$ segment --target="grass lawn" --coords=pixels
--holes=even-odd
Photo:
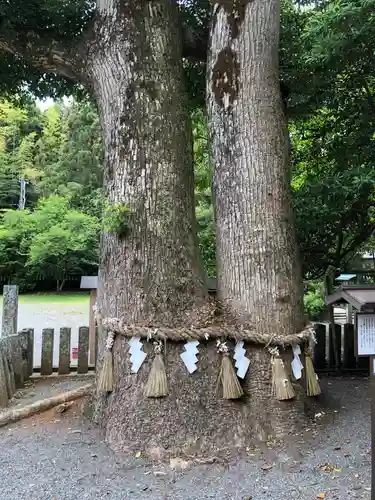
[[[64,304],[77,303],[82,304],[89,303],[90,292],[69,292],[65,293],[63,292],[58,294],[54,292],[42,292],[40,293],[33,293],[21,295],[19,297],[19,304],[41,304],[39,305],[47,304],[45,305],[59,304],[63,305]],[[2,296],[0,296],[0,303],[2,303]]]

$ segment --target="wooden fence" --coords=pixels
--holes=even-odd
[[[314,363],[315,367],[318,372],[326,372],[335,371],[334,341],[336,342],[339,359],[339,370],[342,372],[363,372],[367,373],[369,369],[369,357],[357,358],[356,355],[354,328],[354,324],[341,324],[335,323],[335,328],[334,335],[331,326],[324,324],[319,324],[315,325],[317,343],[314,350]]]
[[[0,407],[6,407],[9,401],[13,396],[17,389],[22,388],[33,372],[32,360],[28,359],[28,353],[32,351],[32,339],[27,332],[22,331],[18,334],[0,338]]]
[[[86,374],[95,367],[89,364],[89,327],[80,327],[78,337],[77,365],[73,367],[71,363],[71,328],[60,328],[59,345],[59,352],[58,365],[55,369],[53,361],[54,343],[56,337],[52,328],[47,328],[42,330],[41,359],[40,368],[34,368],[34,329],[25,329],[15,335],[0,337],[0,407],[5,407],[18,389],[22,388],[27,380],[36,372],[43,376],[52,375],[55,370],[60,375],[67,375],[74,371],[80,374]]]
[[[29,362],[33,364],[34,370],[41,375],[50,375],[55,371],[60,375],[65,375],[75,371],[80,374],[85,374],[94,366],[89,364],[89,327],[83,326],[78,328],[78,347],[76,350],[77,362],[74,367],[71,362],[72,358],[71,337],[71,328],[60,328],[56,336],[54,328],[47,328],[42,330],[40,368],[35,366],[34,360]],[[32,358],[35,351],[34,340],[34,329],[28,329],[27,331],[32,339],[32,350],[28,354],[28,359]],[[55,341],[58,345],[58,357],[57,366],[54,362]]]

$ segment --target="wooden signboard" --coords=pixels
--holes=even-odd
[[[372,464],[371,495],[371,500],[375,500],[375,313],[365,312],[366,313],[360,312],[356,314],[356,326],[355,330],[356,334],[356,344],[357,356],[364,356],[369,357],[370,363],[370,380],[371,402],[371,420]]]
[[[357,356],[361,357],[375,356],[375,313],[361,313],[356,314],[356,351]]]

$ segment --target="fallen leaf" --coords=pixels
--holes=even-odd
[[[141,456],[141,451],[137,451],[135,454],[136,459],[137,458],[140,458]]]
[[[271,469],[272,469],[273,465],[274,464],[263,464],[261,467],[261,468],[263,471],[267,471]]]
[[[333,465],[331,465],[327,463],[320,465],[318,468],[321,470],[325,472],[341,472],[342,470],[342,469],[337,467]]]
[[[326,492],[322,492],[318,494],[317,497],[319,499],[325,499],[327,495]]]
[[[56,413],[62,413],[68,410],[73,404],[74,403],[63,403],[56,407]]]

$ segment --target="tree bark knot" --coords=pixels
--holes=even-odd
[[[212,77],[212,91],[215,96],[215,99],[219,106],[228,109],[232,106],[237,97],[239,88],[239,65],[235,54],[230,47],[227,47],[218,54],[216,62],[213,68]]]
[[[268,347],[273,346],[284,347],[303,344],[311,346],[316,342],[315,337],[315,330],[312,324],[306,325],[302,331],[298,333],[286,335],[272,334],[262,334],[242,327],[228,326],[220,324],[201,327],[160,327],[149,325],[130,325],[126,323],[124,319],[114,318],[106,318],[99,314],[97,316],[98,324],[111,332],[128,337],[138,337],[156,340],[184,341],[218,339],[232,339],[236,341],[244,341]]]

